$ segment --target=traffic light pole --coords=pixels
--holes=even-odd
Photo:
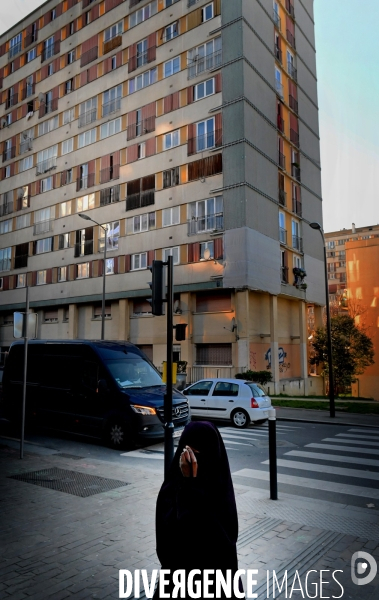
[[[173,359],[173,257],[168,255],[167,268],[167,299],[166,303],[167,319],[167,371],[166,392],[164,400],[165,435],[165,443],[164,462],[165,478],[167,477],[174,455],[174,444],[173,440],[174,426],[172,419],[173,389],[172,373]]]

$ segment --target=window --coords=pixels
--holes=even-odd
[[[93,227],[89,227],[84,229],[78,230],[75,233],[75,238],[74,255],[75,257],[88,255],[93,254],[94,249],[93,246]]]
[[[82,197],[77,198],[76,202],[77,204],[77,212],[82,212],[91,209],[95,207],[95,195],[93,192],[92,194],[86,195]]]
[[[87,25],[90,23],[90,11],[87,11],[84,15],[84,24]]]
[[[293,260],[293,267],[296,268],[302,268],[302,261],[301,257],[294,255]]]
[[[215,386],[212,396],[219,396],[234,397],[238,396],[239,389],[239,385],[231,383],[223,382],[218,382]],[[255,385],[252,390],[255,395],[262,396],[262,392],[260,389],[257,395]]]
[[[120,199],[120,187],[121,186],[118,185],[107,188],[100,190],[100,206],[103,206],[111,203],[118,202]]]
[[[99,306],[94,306],[93,317],[93,319],[101,319],[102,317],[102,305],[97,305]],[[104,314],[105,318],[111,318],[111,305],[105,305],[104,310]]]
[[[75,113],[73,108],[72,108],[65,111],[64,110],[63,117],[63,123],[64,125],[69,123],[75,120]]]
[[[148,70],[134,78],[129,80],[129,94],[133,93],[154,83],[157,81],[157,68],[155,67],[152,69]]]
[[[137,315],[150,314],[152,313],[152,308],[150,303],[145,300],[134,300],[133,303],[133,315]],[[141,349],[141,346],[138,347]]]
[[[167,7],[172,5],[173,4],[179,0],[165,0],[165,5],[166,9]]]
[[[74,138],[70,138],[62,142],[61,154],[63,155],[69,153],[73,151],[74,143]]]
[[[52,76],[54,72],[53,66],[53,62],[48,65],[48,76]]]
[[[179,167],[177,167],[164,171],[163,172],[163,188],[173,187],[171,186],[179,185],[180,181],[180,172]]]
[[[196,151],[199,152],[211,148],[215,147],[215,122],[214,118],[211,118],[200,122],[196,124]]]
[[[19,172],[22,172],[29,169],[33,167],[33,156],[31,155],[19,161]]]
[[[334,241],[330,241],[327,243],[327,247],[330,249],[334,249],[335,247],[335,243]]]
[[[153,0],[153,2],[151,2],[142,8],[136,11],[129,16],[129,27],[131,28],[146,20],[152,16],[157,13],[157,0]]]
[[[0,234],[2,234],[7,233],[12,231],[12,226],[13,220],[11,219],[6,219],[8,220],[1,221],[0,224]],[[15,228],[18,229],[18,227]]]
[[[132,180],[127,183],[127,187],[126,210],[130,210],[154,204],[155,198],[155,174],[144,177],[140,179]]]
[[[137,68],[142,66],[148,62],[148,54],[147,39],[145,39],[141,41],[137,43],[137,45],[136,64]],[[132,70],[131,66],[129,70]]]
[[[28,51],[27,50],[26,57],[26,62],[28,63],[35,59],[37,55],[37,49],[35,46],[34,48]]]
[[[41,151],[37,155],[37,175],[44,173],[52,169],[56,168],[56,162],[58,151],[58,145],[54,145]]]
[[[22,47],[22,34],[20,33],[14,37],[10,40],[9,47],[9,58],[11,58],[21,51]]]
[[[276,91],[278,95],[282,98],[284,98],[282,80],[282,76],[281,71],[277,68],[275,66],[275,81]]]
[[[73,35],[75,32],[75,22],[73,21],[69,23],[69,35]]]
[[[47,191],[49,191],[53,189],[53,176],[50,176],[46,178],[40,180],[40,192],[43,193]]]
[[[75,50],[71,50],[73,51],[68,52],[67,57],[67,64],[72,64],[75,60]]]
[[[117,67],[117,60],[116,56],[112,56],[111,59],[111,70],[115,70]]]
[[[300,229],[299,222],[292,220],[292,245],[296,250],[300,251],[302,250],[301,245],[301,241],[299,231]]]
[[[65,94],[67,94],[71,93],[74,89],[74,82],[73,77],[65,82]]]
[[[121,21],[116,24],[108,28],[104,31],[104,42],[106,42],[123,33],[123,21]]]
[[[106,269],[105,271],[106,275],[114,274],[114,258],[107,258],[106,261]]]
[[[104,139],[105,138],[113,135],[120,132],[121,130],[121,119],[120,117],[118,118],[103,124],[100,129],[100,139]]]
[[[180,56],[178,56],[164,63],[164,77],[168,77],[180,71]]]
[[[195,86],[194,87],[194,101],[196,101],[208,96],[213,95],[215,92],[215,82],[214,78],[213,78],[201,83],[200,83]]]
[[[47,221],[51,219],[52,217],[52,207],[47,207],[49,208],[45,208],[35,211],[34,215],[34,219],[35,223],[39,223]]]
[[[150,230],[155,229],[156,225],[155,216],[155,212],[150,212],[127,219],[127,233],[130,234],[138,233]]]
[[[192,235],[206,231],[217,230],[222,230],[224,226],[223,219],[223,196],[218,196],[204,200],[190,203],[188,206],[188,231],[189,235]]]
[[[38,124],[38,136],[41,136],[46,134],[55,129],[59,127],[59,121],[58,116],[56,116],[43,122]]]
[[[140,159],[145,158],[146,146],[145,142],[143,142],[139,144],[138,143],[137,154],[138,159]]]
[[[1,216],[12,213],[14,208],[13,195],[13,191],[9,191],[2,194],[2,195],[0,207],[0,216]]]
[[[64,233],[66,234],[60,234],[58,238],[58,249],[65,249],[70,247],[70,234],[68,233]]]
[[[97,117],[97,99],[98,98],[94,97],[80,104],[79,111],[79,121],[78,126],[81,127],[86,125],[95,121]]]
[[[188,78],[190,79],[208,70],[219,67],[221,64],[221,35],[212,40],[188,51],[187,59],[188,65]]]
[[[0,271],[3,271],[10,270],[11,266],[11,247],[6,248],[0,249]]]
[[[5,178],[9,178],[11,175],[11,166],[9,165],[7,166],[6,166],[4,170],[5,172]]]
[[[176,130],[176,131],[171,132],[164,135],[163,142],[163,146],[164,150],[166,150],[180,145],[180,130]]]
[[[45,60],[49,58],[54,55],[54,36],[51,36],[51,37],[44,41],[44,47],[42,55],[42,58]]]
[[[59,267],[58,270],[58,280],[59,282],[63,282],[67,280],[67,266],[63,266],[65,267]]]
[[[26,285],[26,273],[22,273],[24,274],[18,274],[16,277],[16,287],[19,288],[24,288]]]
[[[145,252],[141,253],[132,255],[131,259],[131,270],[137,270],[146,269],[147,267],[147,254],[148,253]]]
[[[213,2],[202,8],[202,22],[205,22],[213,18],[214,17]]]
[[[180,263],[180,260],[179,247],[174,247],[170,248],[167,248],[163,249],[163,259],[166,263],[168,259],[168,255],[173,257],[173,264],[176,265]]]
[[[102,225],[107,228],[107,251],[117,250],[118,246],[120,231],[120,222],[118,221],[107,223]],[[104,252],[104,248],[105,232],[101,226],[99,229],[99,252]]]
[[[90,277],[89,276],[89,262],[85,262],[87,263],[81,263],[77,265],[77,279],[86,278]]]
[[[71,201],[68,201],[60,203],[59,208],[59,215],[60,217],[64,217],[70,215],[71,213]]]
[[[34,137],[34,128],[31,128],[31,129],[23,131],[20,135],[20,142],[19,153],[21,154],[29,151],[32,150],[32,144]]]
[[[208,242],[200,243],[200,259],[201,261],[211,259],[209,258],[214,258],[214,243],[215,242],[212,241]]]
[[[9,126],[12,124],[12,114],[11,112],[4,116],[4,118],[6,119],[6,123],[8,127]]]
[[[180,222],[180,206],[174,206],[176,207],[166,208],[168,209],[163,209],[162,214],[162,226],[165,227],[177,224],[181,223]]]
[[[103,93],[102,117],[114,112],[120,109],[121,105],[122,89],[122,85],[117,86],[112,88]]]
[[[72,183],[73,179],[73,169],[71,168],[69,169],[64,170],[66,171],[62,171],[61,180],[61,185],[66,185]]]
[[[46,284],[46,270],[39,270],[41,271],[37,271],[36,281],[36,285],[42,285]]]
[[[56,16],[56,10],[55,8],[51,10],[51,21],[55,20]]]
[[[16,217],[16,229],[21,229],[30,226],[30,221],[31,213],[27,213]]]
[[[196,344],[196,365],[232,365],[232,344]]]
[[[163,39],[164,41],[168,41],[178,36],[179,32],[178,21],[175,21],[177,22],[171,24],[164,29]]]
[[[82,148],[92,143],[96,142],[96,128],[87,131],[78,135],[78,148]]]
[[[52,250],[52,244],[53,238],[49,237],[49,238],[42,239],[37,241],[36,243],[35,250],[35,254],[40,254],[53,251]]]

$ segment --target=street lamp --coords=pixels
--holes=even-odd
[[[78,213],[79,217],[86,220],[91,221],[96,224],[103,229],[105,235],[104,246],[104,255],[103,278],[102,302],[102,312],[101,333],[101,340],[104,340],[105,320],[105,299],[106,265],[106,260],[107,238],[107,228],[96,221],[87,215],[83,213]]]
[[[324,268],[325,282],[326,304],[327,330],[327,346],[328,354],[329,376],[329,388],[330,410],[330,417],[335,417],[335,407],[334,384],[333,366],[332,357],[331,325],[329,299],[328,284],[327,263],[326,252],[325,237],[321,225],[317,222],[308,223],[312,229],[319,230],[322,237],[324,254]]]

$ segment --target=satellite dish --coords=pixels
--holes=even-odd
[[[39,93],[38,98],[40,102],[44,102],[45,100],[45,94],[41,93]]]
[[[2,118],[1,121],[1,127],[3,128],[7,126],[7,120],[4,118]]]
[[[24,194],[24,190],[23,188],[19,188],[17,191],[17,195],[18,199],[19,199],[23,198]]]
[[[22,132],[22,136],[24,140],[28,139],[28,134],[26,132]]]
[[[204,258],[205,260],[209,260],[211,256],[211,252],[210,252],[209,248],[206,248],[204,251]]]

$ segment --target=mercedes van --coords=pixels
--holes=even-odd
[[[28,343],[26,422],[62,431],[76,432],[103,438],[113,449],[132,445],[138,440],[157,440],[164,437],[164,396],[166,389],[159,373],[142,351],[129,342],[73,340],[33,340]],[[21,421],[24,354],[24,343],[20,340],[11,345],[4,369],[2,416],[16,424]],[[173,389],[173,421],[175,428],[174,436],[178,436],[190,419],[189,405],[187,400],[181,393]]]

